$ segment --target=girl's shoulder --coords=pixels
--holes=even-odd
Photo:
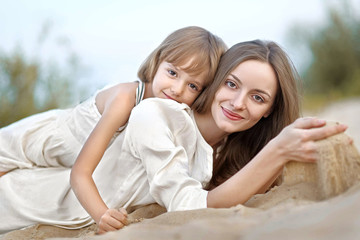
[[[136,90],[139,84],[139,82],[135,81],[133,82],[119,83],[112,85],[107,86],[102,89],[99,91],[98,91],[97,95],[105,95],[103,96],[112,95],[117,95],[122,93],[126,94],[130,94],[135,93]]]
[[[103,112],[105,108],[105,107],[117,102],[121,103],[128,102],[130,104],[134,103],[135,106],[136,96],[136,90],[139,84],[138,82],[128,82],[126,83],[120,83],[110,86],[104,88],[97,93],[95,97],[95,101],[97,106],[99,110],[99,112]]]

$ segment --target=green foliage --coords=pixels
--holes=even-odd
[[[351,96],[360,96],[360,20],[346,0],[341,7],[329,7],[327,20],[324,25],[317,27],[312,26],[311,30],[306,26],[298,26],[291,31],[292,39],[298,45],[302,45],[310,51],[311,55],[311,61],[307,68],[300,73],[304,81],[305,97],[308,98],[304,105],[309,107],[314,99],[324,101],[332,101]],[[321,105],[318,102],[314,105]]]
[[[76,55],[72,53],[68,54],[65,65],[61,66],[58,62],[52,61],[39,61],[37,56],[31,59],[27,59],[21,48],[17,48],[11,53],[0,52],[0,127],[7,125],[17,120],[33,114],[55,108],[62,108],[67,107],[87,92],[86,88],[80,88],[78,83],[80,64]],[[41,35],[41,45],[46,36]]]

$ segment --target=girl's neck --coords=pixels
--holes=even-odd
[[[194,115],[196,123],[200,132],[207,143],[213,147],[214,147],[228,135],[229,134],[223,131],[224,130],[219,129],[214,120],[212,116],[211,111],[207,111],[206,113],[200,113],[194,112]]]
[[[154,97],[154,95],[152,89],[152,83],[150,82],[146,82],[145,84],[145,88],[144,97],[143,97],[144,99],[152,97]]]

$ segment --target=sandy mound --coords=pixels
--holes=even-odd
[[[327,199],[334,196],[339,195],[358,182],[360,178],[360,161],[359,154],[356,148],[353,144],[349,144],[350,138],[344,134],[339,134],[326,140],[318,141],[320,148],[320,158],[316,164],[310,164],[295,162],[291,162],[286,165],[284,169],[283,180],[285,185],[293,185],[302,182],[306,182],[315,185],[320,199]]]

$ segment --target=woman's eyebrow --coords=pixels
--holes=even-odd
[[[237,81],[241,84],[242,84],[241,80],[235,75],[230,73],[231,76]]]

